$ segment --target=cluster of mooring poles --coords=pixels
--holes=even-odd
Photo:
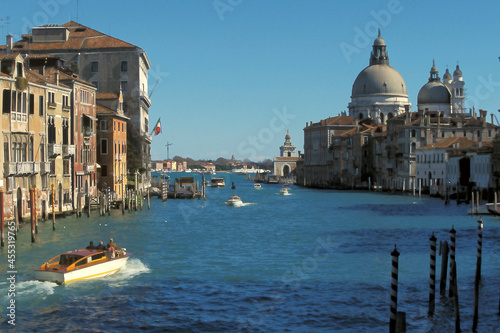
[[[150,196],[148,190],[145,195],[142,190],[137,191],[129,190],[124,192],[126,195],[120,204],[123,215],[128,207],[128,212],[134,211],[143,210],[144,196],[146,200],[148,209],[150,209]],[[34,243],[38,232],[38,218],[36,206],[36,197],[37,199],[36,187],[29,190],[29,203],[31,227],[31,242]],[[112,201],[110,187],[106,191],[101,192],[98,197],[99,201],[99,212],[100,216],[104,216],[107,212],[109,217],[112,205]],[[4,201],[5,199],[4,192],[0,190],[0,211],[1,247],[5,247],[5,226]],[[19,229],[19,218],[17,208],[14,211],[14,221],[9,222],[8,235],[13,235],[16,240]],[[55,204],[54,186],[52,186],[51,200],[52,212],[52,220],[53,230],[56,230],[55,215],[56,215]],[[82,217],[82,203],[83,195],[78,192],[76,207],[76,217]],[[91,203],[89,197],[86,197],[87,217],[90,217]]]
[[[459,302],[457,272],[457,264],[455,259],[456,231],[452,225],[450,232],[450,241],[449,246],[447,241],[439,242],[439,254],[441,257],[441,270],[439,290],[441,298],[447,298],[446,294],[447,275],[449,281],[448,298],[453,299],[453,303],[455,320],[455,332],[460,332],[460,321]],[[406,332],[406,312],[398,312],[397,306],[398,290],[398,274],[399,258],[400,254],[395,247],[391,254],[392,258],[391,276],[390,305],[390,333],[401,333]],[[476,271],[474,285],[474,291],[473,322],[472,329],[475,333],[478,323],[479,285],[481,277],[482,243],[483,222],[480,218],[478,224],[477,253]],[[429,316],[433,316],[435,309],[436,279],[436,262],[437,240],[433,233],[429,239],[430,243],[430,263],[429,286]],[[447,272],[448,266],[450,270],[449,277]],[[499,316],[500,314],[500,300],[499,302]]]

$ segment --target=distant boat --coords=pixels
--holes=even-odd
[[[254,183],[254,188],[257,189],[261,189],[262,187],[260,183],[256,183],[255,185]]]
[[[284,188],[286,187],[280,189],[280,195],[290,195],[289,190],[288,192],[288,188]]]
[[[240,197],[235,194],[231,195],[226,203],[227,205],[234,206],[241,206],[243,203]]]
[[[279,179],[277,175],[267,175],[266,178],[266,182],[269,184],[277,184],[279,183]]]
[[[495,204],[493,203],[488,203],[487,202],[486,207],[489,213],[496,216],[500,216],[500,211],[498,205],[500,205],[500,204],[497,204],[497,209],[495,209]]]
[[[211,180],[211,187],[215,188],[220,187],[225,187],[225,183],[224,178],[217,178],[213,177]]]

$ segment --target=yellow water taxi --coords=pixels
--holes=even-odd
[[[114,273],[123,266],[131,255],[126,253],[126,249],[123,248],[117,251],[112,251],[93,249],[82,249],[70,251],[59,255],[51,259],[35,270],[35,280],[54,282],[60,284],[79,280],[96,278],[106,276]]]

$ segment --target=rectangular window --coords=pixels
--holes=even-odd
[[[107,165],[101,165],[101,175],[102,177],[106,177],[107,175]]]
[[[108,140],[106,139],[101,139],[101,146],[100,144],[101,148],[101,155],[107,155],[108,153]]]
[[[99,81],[93,81],[91,82],[95,87],[96,85],[97,91],[98,93],[99,91]]]
[[[10,113],[11,92],[10,90],[3,90],[3,106],[2,113],[8,114],[9,113]]]
[[[100,123],[100,130],[102,131],[106,131],[108,128],[107,124],[107,120],[101,120]]]
[[[69,96],[65,95],[63,95],[62,98],[63,105],[61,106],[65,107],[69,107]]]
[[[121,61],[120,66],[120,71],[123,72],[127,72],[128,70],[128,62],[126,61]]]
[[[39,96],[39,115],[42,116],[43,116],[44,112],[44,107],[43,96]]]
[[[69,175],[70,173],[70,159],[64,159],[63,162],[63,174],[65,175]]]
[[[97,65],[99,65],[97,61],[92,61],[91,64],[91,72],[93,73],[97,73],[99,70],[99,66]]]
[[[34,104],[35,98],[34,94],[30,94],[29,97],[29,114],[33,114],[34,116],[34,111],[35,107]]]

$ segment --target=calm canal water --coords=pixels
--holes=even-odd
[[[399,289],[398,310],[406,312],[408,332],[454,332],[453,302],[437,297],[435,316],[428,318],[429,238],[433,231],[439,241],[449,240],[449,231],[453,225],[457,232],[457,249],[456,253],[462,330],[467,331],[472,327],[473,297],[477,236],[477,218],[465,215],[469,206],[452,204],[445,206],[442,200],[376,193],[317,190],[292,186],[289,196],[280,196],[278,185],[264,185],[259,191],[241,175],[217,174],[226,178],[226,188],[207,188],[207,200],[151,200],[151,209],[123,214],[115,209],[109,217],[99,217],[97,211],[89,217],[56,219],[57,229],[53,232],[51,221],[41,223],[35,244],[30,242],[29,224],[23,225],[16,244],[16,327],[7,324],[8,288],[7,275],[8,265],[6,248],[0,249],[0,303],[3,309],[0,327],[2,332],[161,332],[388,332],[391,253],[396,243],[399,253]],[[63,251],[87,246],[89,241],[105,241],[112,236],[120,247],[125,247],[133,255],[125,267],[110,277],[61,285],[33,281],[33,269]],[[478,332],[499,332],[500,324],[498,313],[500,290],[500,218],[484,217],[483,259]],[[239,194],[245,204],[241,207],[226,207],[225,202],[232,193]],[[437,257],[438,277],[441,259]],[[230,189],[233,181],[237,189]]]

